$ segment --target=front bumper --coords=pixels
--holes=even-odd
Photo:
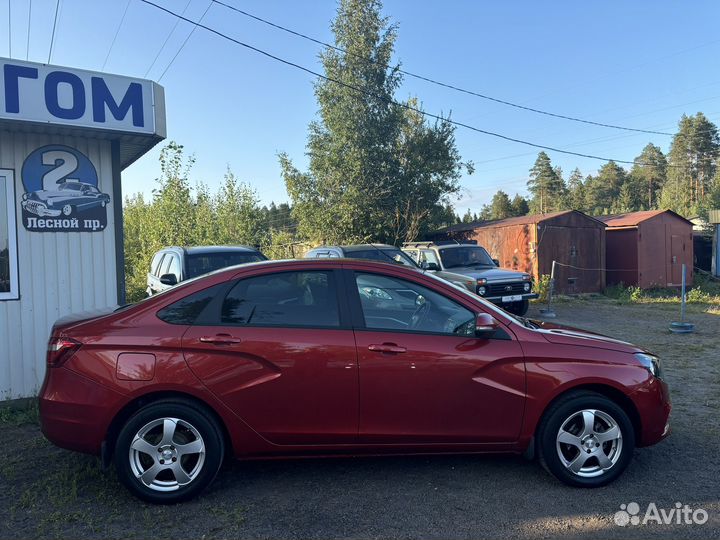
[[[47,217],[45,216],[55,217],[60,216],[62,210],[50,209],[45,205],[36,201],[24,200],[21,204],[22,208],[28,212],[36,215],[40,217]]]
[[[654,445],[667,437],[671,432],[669,420],[671,409],[671,403],[668,385],[661,379],[653,377],[649,382],[634,392],[630,396],[638,411],[640,418],[640,435],[637,443],[638,447]]]
[[[497,304],[502,304],[518,302],[538,298],[540,294],[534,293],[525,293],[521,294],[504,296],[482,296],[480,297]]]

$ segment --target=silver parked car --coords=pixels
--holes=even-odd
[[[189,279],[226,267],[242,264],[267,260],[266,256],[256,249],[248,246],[211,246],[177,247],[173,246],[164,248],[156,253],[152,259],[150,271],[147,276],[147,286],[146,293],[150,296],[174,286],[182,281]]]
[[[411,267],[421,271],[427,271],[458,286],[468,289],[475,293],[475,280],[468,276],[440,270],[435,268],[425,268],[417,264],[415,260],[398,247],[385,244],[361,244],[359,245],[333,246],[321,246],[312,249],[305,254],[303,258],[349,258],[371,260],[382,262],[391,262]]]
[[[499,268],[499,262],[493,259],[482,246],[468,243],[464,244],[435,242],[414,242],[404,244],[403,249],[417,264],[429,270],[437,271],[439,278],[445,272],[463,276],[471,283],[470,290],[482,297],[517,315],[523,315],[527,312],[530,299],[537,298],[538,294],[532,292],[532,276],[526,273]]]

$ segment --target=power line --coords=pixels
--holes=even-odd
[[[124,22],[130,5],[131,0],[127,0],[127,2],[121,18],[115,33],[112,40],[110,47],[107,53],[104,61],[101,70],[104,71],[109,58],[111,53],[113,49],[117,38]]]
[[[388,69],[395,69],[399,72],[413,78],[462,93],[511,107],[542,115],[601,127],[657,135],[672,136],[672,133],[641,129],[604,123],[541,110],[494,97],[414,73],[378,61],[365,58],[344,49],[275,23],[247,12],[220,0],[211,1],[243,15],[280,30],[332,49],[347,55],[358,57],[366,61]]]
[[[160,76],[157,82],[160,82],[181,52],[198,27],[199,26],[206,28],[200,24],[206,15],[213,4],[212,0],[203,13],[199,21],[196,23],[180,15],[179,17],[186,21],[191,22],[194,26],[191,31],[185,39],[178,50],[173,57],[170,62]],[[151,4],[159,8],[164,10],[174,15],[179,16],[178,15],[155,4]]]
[[[47,64],[50,64],[51,60],[54,42],[57,24],[58,19],[58,15],[60,0],[56,0],[56,5],[53,25],[50,45]]]
[[[28,29],[27,33],[26,56],[26,62],[29,58],[29,50],[31,30],[31,24],[32,4],[32,0],[29,0],[28,17]]]
[[[147,78],[149,73],[152,69],[157,61],[162,52],[165,48],[169,40],[174,33],[180,22],[179,17],[175,22],[175,23],[171,30],[166,37],[161,47],[150,65],[144,75],[145,78]],[[188,8],[192,0],[188,0],[181,14],[184,15]]]
[[[8,35],[9,53],[9,57],[12,58],[12,36],[11,27],[12,23],[11,14],[11,0],[8,0]]]
[[[406,103],[398,102],[392,99],[381,96],[328,76],[319,73],[300,65],[243,42],[212,28],[191,20],[181,15],[148,0],[140,0],[145,3],[219,36],[225,39],[276,61],[295,68],[332,83],[340,85],[356,92],[370,96],[392,105],[398,106],[438,121],[447,123],[490,136],[536,148],[559,153],[603,161],[627,164],[634,164],[636,161],[622,160],[565,150],[524,140],[483,129],[421,110]]]

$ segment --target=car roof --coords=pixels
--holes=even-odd
[[[449,249],[464,248],[471,247],[478,248],[478,247],[482,248],[483,247],[476,244],[449,244],[447,245],[439,245],[433,246],[431,247],[435,247],[439,249]]]
[[[226,246],[190,246],[182,248],[180,247],[172,246],[164,248],[165,251],[183,251],[190,255],[197,255],[219,253],[237,253],[239,252],[254,253],[260,252],[255,248],[242,245],[230,246],[224,245]]]
[[[364,251],[372,249],[388,250],[389,249],[400,249],[394,245],[374,243],[376,244],[364,244],[344,245],[340,246],[336,245],[324,245],[315,247],[307,252],[319,250],[337,249],[341,250],[345,252]]]
[[[296,265],[322,268],[333,267],[341,267],[345,265],[356,266],[364,268],[370,266],[384,269],[391,268],[403,272],[407,271],[409,275],[416,275],[418,268],[413,268],[390,261],[360,259],[347,257],[339,257],[335,258],[313,258],[270,260],[260,261],[251,263],[236,265],[219,269],[206,275],[230,273],[237,270],[252,267],[275,266],[282,267],[286,266],[295,267]]]

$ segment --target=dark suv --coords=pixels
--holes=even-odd
[[[373,260],[381,262],[392,262],[414,268],[418,268],[417,264],[400,249],[394,246],[385,244],[359,244],[357,245],[335,246],[322,246],[314,248],[305,253],[304,258],[348,258],[368,260]]]
[[[152,259],[150,271],[147,278],[147,294],[150,296],[174,286],[180,282],[223,268],[236,265],[267,260],[266,256],[256,249],[248,246],[214,246],[174,247],[165,248],[157,252]]]
[[[474,282],[473,292],[486,299],[517,315],[523,315],[527,312],[530,299],[537,298],[538,294],[532,292],[532,277],[526,273],[498,268],[499,262],[492,258],[484,248],[475,244],[465,244],[434,242],[414,242],[404,244],[403,250],[424,268],[441,272],[450,272],[470,277]]]

